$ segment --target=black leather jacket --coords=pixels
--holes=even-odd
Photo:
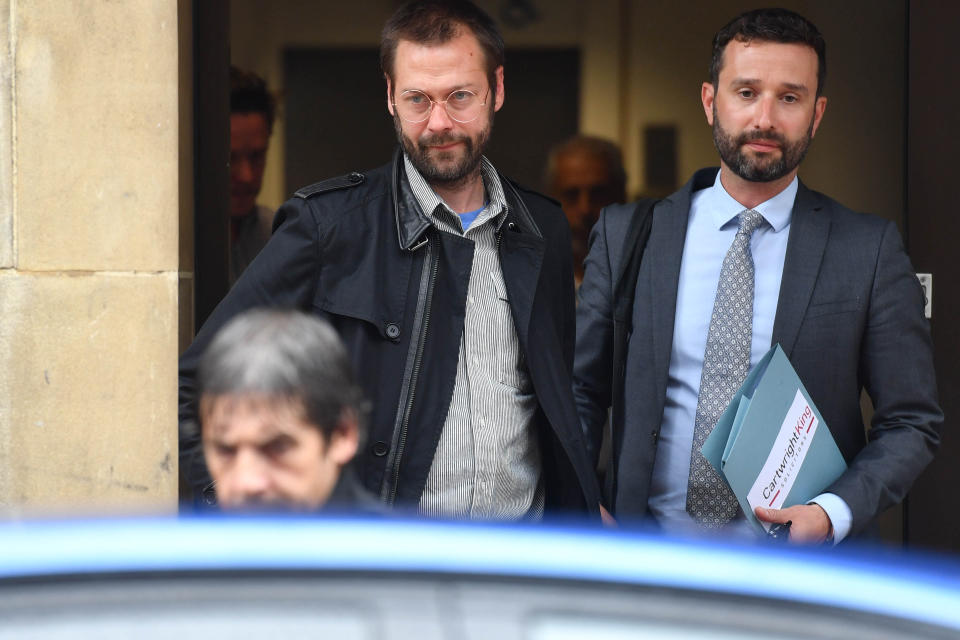
[[[399,148],[392,163],[365,174],[353,173],[302,189],[277,212],[272,239],[213,313],[180,361],[180,460],[183,474],[196,492],[209,484],[197,433],[194,376],[200,355],[218,328],[241,311],[258,306],[300,308],[328,318],[341,335],[371,407],[365,448],[357,454],[356,466],[364,486],[388,504],[415,504],[421,496],[446,416],[454,385],[474,243],[435,228],[423,213],[407,183]],[[571,377],[574,341],[574,295],[568,224],[555,202],[501,178],[509,210],[498,239],[501,263],[519,339],[539,403],[533,423],[541,444],[547,509],[596,512],[599,490],[584,445],[571,390]]]

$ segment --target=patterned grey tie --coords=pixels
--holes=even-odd
[[[759,212],[748,209],[739,214],[739,229],[723,261],[709,329],[703,364],[696,415],[689,476],[686,510],[702,528],[720,528],[737,515],[739,507],[737,500],[728,486],[701,453],[700,449],[746,376],[750,367],[754,290],[754,267],[750,247],[751,233],[766,221]]]

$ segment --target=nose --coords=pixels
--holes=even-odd
[[[763,96],[757,103],[756,121],[755,124],[756,128],[764,130],[773,128],[773,112],[777,99],[773,96]]]
[[[568,191],[562,199],[562,207],[572,228],[578,228],[582,225],[582,221],[590,216],[593,210],[594,206],[590,188],[581,187],[574,190]]]
[[[231,175],[234,181],[245,183],[250,183],[253,179],[253,170],[252,165],[248,159],[241,157],[239,158],[235,158],[231,163]]]
[[[230,506],[241,506],[248,503],[254,504],[262,501],[268,495],[270,484],[270,478],[267,467],[257,454],[250,452],[240,451],[237,456],[226,477],[218,479],[217,488],[221,503]]]
[[[592,213],[593,203],[590,190],[591,189],[585,188],[579,190],[575,210],[579,218],[586,217]]]
[[[429,117],[427,123],[427,129],[432,132],[436,132],[447,131],[453,128],[453,121],[447,113],[446,109],[444,104],[434,103]]]

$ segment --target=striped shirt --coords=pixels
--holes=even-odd
[[[434,192],[405,156],[406,176],[420,207],[440,233],[454,234],[471,240],[475,243],[473,263],[468,286],[463,333],[460,340],[456,379],[448,412],[419,506],[422,513],[461,517],[514,519],[528,516],[541,517],[544,503],[539,444],[530,427],[537,403],[518,339],[499,261],[496,236],[508,212],[502,186],[492,163],[482,157],[481,170],[488,204],[464,233],[458,215]]]

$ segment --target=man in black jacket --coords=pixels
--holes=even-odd
[[[427,514],[491,518],[537,518],[547,509],[597,512],[598,494],[570,391],[574,336],[574,305],[569,229],[557,204],[501,176],[482,154],[503,99],[503,41],[491,19],[470,2],[433,0],[406,4],[386,23],[381,46],[381,62],[386,82],[388,111],[392,115],[401,145],[390,164],[365,174],[353,173],[302,189],[278,211],[274,237],[213,314],[180,362],[181,465],[194,490],[204,490],[208,482],[191,425],[196,415],[193,378],[196,362],[215,329],[244,309],[258,305],[306,308],[331,320],[346,345],[372,407],[368,445],[356,457],[362,482],[386,503],[412,506]]]

